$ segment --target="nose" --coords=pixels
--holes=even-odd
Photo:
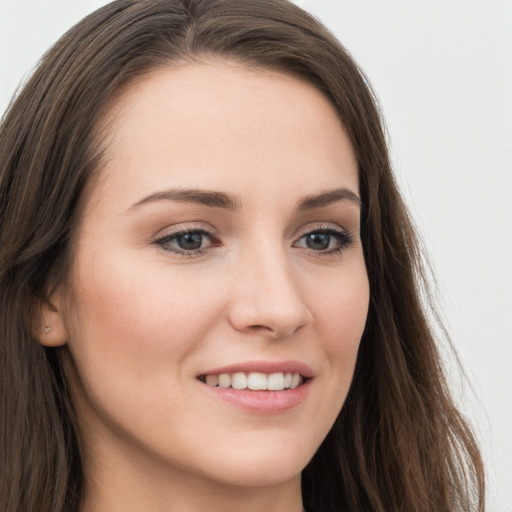
[[[269,251],[262,251],[257,254],[253,254],[248,262],[247,258],[238,265],[234,277],[229,315],[231,325],[240,332],[255,334],[276,339],[290,336],[313,322],[313,316],[310,310],[306,305],[301,289],[299,279],[294,274],[284,254],[274,254]]]

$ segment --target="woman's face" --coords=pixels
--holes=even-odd
[[[353,149],[331,104],[313,87],[290,76],[221,62],[160,69],[130,87],[112,108],[104,122],[106,151],[104,168],[88,196],[77,239],[67,292],[56,296],[55,303],[65,323],[71,360],[70,377],[88,460],[112,462],[116,471],[151,471],[157,466],[178,474],[242,486],[271,485],[297,478],[332,426],[348,393],[367,312],[369,289],[360,236],[360,211],[357,167]]]

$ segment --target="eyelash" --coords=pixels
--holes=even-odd
[[[211,248],[222,245],[220,240],[216,239],[212,233],[203,229],[189,228],[185,228],[168,234],[154,242],[167,252],[171,252],[183,257],[189,257],[200,256]],[[317,250],[305,247],[310,254],[327,256],[340,254],[346,249],[354,244],[354,238],[349,232],[343,229],[330,226],[326,227],[318,227],[302,234],[300,238],[293,245],[308,236],[315,235],[327,235],[335,238],[338,242],[338,246],[328,250]],[[179,237],[185,235],[199,235],[210,240],[212,244],[210,247],[191,250],[187,250],[171,246],[171,243]]]
[[[312,255],[321,255],[325,256],[342,254],[341,253],[354,244],[354,238],[349,232],[343,229],[330,226],[324,227],[317,227],[303,234],[299,239],[299,241],[308,236],[314,235],[328,235],[335,238],[339,244],[338,246],[328,250],[315,250],[310,248],[306,248]]]
[[[187,228],[174,231],[155,241],[156,244],[162,247],[165,251],[174,253],[184,257],[189,257],[198,256],[202,254],[211,247],[192,250],[186,250],[178,248],[173,248],[170,244],[180,236],[189,235],[200,235],[207,238],[212,241],[213,247],[221,245],[220,241],[216,240],[213,235],[213,234],[203,229],[197,228]]]

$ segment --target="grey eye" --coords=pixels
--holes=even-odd
[[[320,251],[328,249],[330,245],[331,241],[331,235],[327,233],[316,232],[318,233],[312,233],[308,234],[305,238],[306,245],[309,249]]]
[[[199,229],[192,229],[192,230],[180,232],[174,234],[170,234],[156,241],[155,243],[167,251],[190,256],[198,254],[214,245],[217,245],[209,232]]]
[[[189,232],[175,237],[175,244],[181,249],[187,251],[191,251],[200,249],[202,247],[204,236],[202,232]]]
[[[353,244],[353,237],[347,232],[345,230],[333,228],[322,228],[305,233],[294,245],[300,247],[308,249],[318,254],[322,254],[326,255],[341,252]]]

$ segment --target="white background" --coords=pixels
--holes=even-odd
[[[438,278],[437,295],[444,317],[467,375],[467,380],[462,384],[453,359],[448,361],[457,399],[475,427],[487,464],[489,483],[488,510],[494,512],[512,512],[512,392],[508,378],[512,355],[512,46],[512,0],[296,0],[299,4],[317,15],[341,40],[366,72],[380,100],[389,130],[393,160],[402,188],[432,259]],[[0,0],[0,113],[4,110],[19,81],[28,74],[40,55],[68,28],[86,14],[107,2],[98,0]]]

